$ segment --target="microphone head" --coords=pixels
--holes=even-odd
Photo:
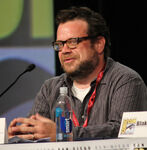
[[[33,70],[36,66],[34,64],[30,64],[26,69],[25,72],[28,72],[29,70],[29,72]]]

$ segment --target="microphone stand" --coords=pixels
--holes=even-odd
[[[29,72],[33,70],[35,67],[35,66],[36,65],[32,64],[28,66],[25,71],[20,74],[15,80],[15,81],[10,84],[0,95],[0,99],[13,85],[14,85],[22,75],[29,71]]]

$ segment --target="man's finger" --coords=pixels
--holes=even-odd
[[[11,127],[11,132],[14,133],[18,133],[16,132],[24,134],[25,133],[35,133],[35,128],[32,126],[18,126],[14,127]]]
[[[10,123],[9,127],[16,126],[17,122],[16,118],[15,120],[14,118]]]
[[[37,116],[33,115],[28,118],[32,119],[36,119],[36,117]]]
[[[32,126],[37,124],[37,121],[33,119],[29,118],[16,118],[16,123],[20,123],[25,124],[32,125]]]
[[[41,116],[38,112],[36,115],[36,120],[38,120],[44,122],[48,122],[48,123],[53,121],[48,118]]]
[[[19,137],[25,139],[31,140],[35,140],[35,138],[34,134],[23,134],[19,135],[16,135]]]

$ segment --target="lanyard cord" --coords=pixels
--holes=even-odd
[[[86,127],[88,124],[88,117],[91,110],[94,104],[96,95],[96,91],[97,87],[101,80],[103,76],[105,65],[104,66],[102,70],[98,75],[96,81],[95,89],[94,90],[89,100],[87,110],[87,116],[85,121],[83,125],[83,127]],[[75,114],[73,110],[73,122],[75,126],[75,127],[79,126],[79,124],[78,119],[77,119]]]

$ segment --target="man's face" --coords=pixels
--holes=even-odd
[[[64,46],[60,52],[59,50],[59,57],[61,65],[65,72],[75,79],[78,78],[82,78],[87,76],[95,69],[98,64],[99,60],[97,51],[94,48],[91,44],[90,40],[89,39],[85,40],[84,40],[78,44],[76,48],[72,49],[69,48],[65,42]],[[57,41],[65,41],[71,38],[83,37],[88,36],[87,31],[88,25],[85,21],[81,20],[72,20],[74,21],[69,21],[65,23],[59,25],[57,32]]]

